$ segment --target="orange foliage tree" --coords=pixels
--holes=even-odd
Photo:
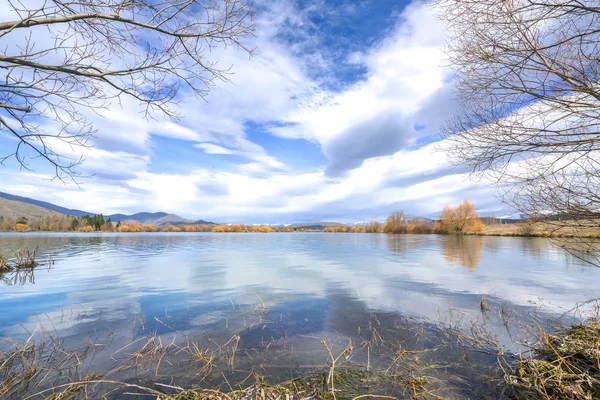
[[[324,229],[323,232],[336,233],[345,233],[349,231],[349,228],[344,226],[329,226]]]
[[[464,202],[455,207],[446,206],[442,211],[441,218],[436,230],[441,233],[453,234],[474,233],[479,233],[483,231],[484,225],[478,217],[477,213],[472,203],[466,200]]]

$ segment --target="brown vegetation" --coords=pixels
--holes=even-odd
[[[520,359],[516,367],[506,372],[505,381],[515,399],[561,399],[584,400],[600,398],[600,322],[596,319],[572,327],[556,334],[542,334],[538,344],[533,347],[533,355],[525,359]]]
[[[341,225],[331,225],[322,230],[286,226],[274,227],[263,225],[223,224],[185,225],[171,225],[159,226],[140,223],[133,221],[114,223],[99,215],[92,217],[85,216],[80,218],[58,214],[52,214],[30,219],[23,217],[15,218],[0,216],[0,232],[33,232],[37,231],[46,232],[130,232],[134,233],[149,232],[197,232],[234,233],[257,232],[263,233],[278,232],[317,232],[340,233],[359,233],[456,234],[469,234],[493,236],[522,236],[564,238],[587,238],[594,239],[600,237],[600,231],[593,223],[587,228],[576,222],[561,221],[561,225],[557,226],[551,221],[540,222],[533,219],[528,219],[521,223],[502,224],[496,223],[484,225],[482,219],[478,217],[473,205],[467,200],[456,207],[445,207],[439,221],[435,222],[423,218],[407,217],[400,211],[391,213],[383,224],[375,220],[365,224],[349,226]],[[495,218],[488,218],[488,221],[501,221]]]
[[[402,233],[406,233],[406,217],[403,212],[399,211],[398,212],[394,212],[390,214],[387,218],[383,227],[383,232],[386,233],[395,233],[393,234]]]
[[[522,223],[485,225],[482,235],[495,236],[521,236],[538,237],[561,238],[569,238],[573,237],[584,238],[600,238],[600,230],[593,227],[584,229],[564,224],[561,226],[557,226],[550,222],[537,222],[529,220]]]
[[[440,233],[451,234],[478,233],[483,232],[484,226],[478,216],[472,203],[466,200],[464,202],[455,207],[446,206],[442,211],[441,218],[436,227],[436,231]]]
[[[350,231],[348,230],[352,229],[345,226],[327,226],[323,231],[323,232],[338,233],[345,233]]]
[[[365,232],[368,233],[378,233],[382,231],[382,225],[380,222],[376,221],[373,221],[366,224],[365,228]]]
[[[413,318],[398,320],[374,313],[369,320],[358,322],[358,335],[336,340],[321,338],[325,363],[316,362],[308,372],[275,386],[267,382],[263,363],[243,349],[242,331],[232,332],[229,340],[222,344],[210,339],[199,341],[155,318],[170,334],[161,335],[148,331],[110,355],[114,362],[110,370],[87,370],[83,367],[94,360],[110,343],[112,332],[104,343],[102,334],[75,347],[68,347],[56,331],[47,331],[40,325],[27,340],[17,342],[4,337],[0,342],[0,398],[40,398],[61,399],[146,397],[167,400],[329,399],[398,398],[425,399],[466,398],[495,398],[540,399],[556,398],[578,400],[598,398],[600,358],[598,343],[600,328],[597,318],[554,334],[537,333],[537,322],[523,326],[523,321],[508,319],[505,324],[534,339],[540,337],[529,358],[505,350],[483,323],[473,321],[462,324],[460,315],[448,322],[431,325]],[[252,327],[262,327],[268,307],[262,300],[260,304],[245,310],[243,318],[249,318]],[[261,361],[276,359],[289,353],[281,344],[287,338],[273,339],[260,353],[269,355]],[[486,318],[493,318],[496,305],[483,294],[479,301],[479,308]],[[256,367],[246,372],[240,359],[248,360]],[[371,363],[372,356],[386,363]],[[238,380],[231,379],[234,372],[241,373]],[[457,236],[449,239],[465,240],[469,238]]]
[[[4,255],[0,254],[0,274],[3,274],[7,272],[30,269],[32,269],[38,266],[38,262],[36,260],[38,250],[37,246],[35,249],[31,250],[27,247],[25,247],[16,251],[6,258]],[[49,263],[53,262],[50,259]]]
[[[407,233],[414,234],[429,234],[434,233],[435,224],[433,222],[420,218],[413,218],[410,222],[406,227]]]
[[[52,215],[56,213],[45,208],[19,201],[4,199],[6,198],[0,198],[0,215],[11,218],[16,219],[20,217],[24,217],[29,219]]]

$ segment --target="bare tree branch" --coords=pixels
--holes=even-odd
[[[600,9],[598,1],[559,0],[540,1],[528,0],[437,0],[449,27],[448,55],[455,70],[460,112],[447,126],[444,132],[451,159],[457,164],[470,166],[474,174],[492,180],[507,189],[502,199],[528,217],[547,220],[564,236],[598,235],[600,228]],[[600,243],[589,238],[572,238],[560,242],[568,249],[587,259],[600,253]]]
[[[133,98],[144,107],[144,115],[149,118],[158,113],[176,120],[179,116],[177,106],[182,89],[203,99],[218,80],[227,81],[231,66],[221,67],[210,53],[214,48],[239,47],[251,55],[252,51],[241,42],[254,32],[251,7],[245,0],[48,0],[38,7],[28,6],[26,2],[9,2],[13,9],[0,24],[0,39],[3,46],[0,50],[0,130],[17,139],[14,152],[1,156],[0,163],[14,157],[24,168],[29,168],[28,157],[40,157],[56,168],[56,178],[76,180],[81,159],[69,160],[57,144],[66,144],[70,148],[86,147],[95,130],[84,115],[84,110],[101,111],[126,97]],[[58,130],[49,128],[58,124]]]

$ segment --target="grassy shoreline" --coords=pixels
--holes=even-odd
[[[551,224],[543,223],[537,223],[531,228],[522,224],[502,224],[486,225],[482,232],[466,232],[462,235],[507,237],[530,237],[553,238],[585,238],[600,239],[600,231],[593,229],[557,228]],[[7,233],[28,235],[26,234],[47,233],[91,234],[114,233],[118,234],[125,233],[213,233],[217,234],[228,233],[337,233],[374,233],[390,235],[404,235],[408,234],[421,235],[432,235],[455,236],[458,235],[434,232],[428,233],[391,233],[355,231],[350,230],[333,232],[325,230],[284,229],[272,229],[268,230],[264,228],[260,230],[240,231],[229,231],[219,230],[215,231],[197,230],[166,230],[152,229],[136,231],[63,231],[59,230],[45,231],[0,231],[0,234]]]
[[[335,350],[323,339],[324,351],[329,354],[329,362],[317,370],[279,383],[272,383],[262,375],[250,372],[247,383],[229,383],[223,374],[224,382],[216,386],[210,384],[209,376],[221,373],[218,366],[219,361],[226,362],[231,371],[235,371],[234,360],[238,344],[226,345],[212,352],[188,340],[185,344],[165,343],[157,336],[149,337],[129,353],[120,364],[110,371],[71,375],[85,360],[95,345],[89,344],[87,348],[73,350],[64,347],[60,338],[48,333],[44,339],[30,339],[4,350],[0,349],[0,396],[7,399],[34,398],[69,400],[99,398],[119,398],[129,395],[145,399],[178,400],[240,400],[245,399],[278,400],[311,399],[356,400],[365,398],[392,399],[451,399],[463,393],[454,386],[463,379],[458,371],[453,371],[457,364],[467,365],[471,362],[466,354],[488,353],[498,361],[498,367],[489,369],[485,372],[475,364],[468,368],[480,370],[481,375],[466,385],[476,384],[495,389],[495,398],[504,399],[546,400],[555,398],[577,400],[597,399],[600,395],[600,321],[593,319],[553,333],[542,332],[526,358],[521,354],[508,354],[493,346],[487,337],[475,335],[471,337],[449,330],[443,332],[450,346],[459,346],[466,351],[461,359],[451,360],[428,359],[426,355],[436,351],[436,347],[420,349],[404,348],[393,354],[394,361],[387,370],[347,364],[345,358],[353,352],[353,344]],[[189,366],[197,371],[195,383],[182,384],[165,379],[159,372],[163,365],[171,364],[170,358],[182,352],[192,359]],[[360,346],[376,350],[383,338],[373,338]],[[134,371],[130,377],[122,379],[115,374]],[[448,370],[439,376],[434,370]]]
[[[483,232],[477,234],[484,236],[505,236],[528,237],[568,238],[600,238],[600,230],[597,228],[583,228],[575,226],[556,226],[554,223],[540,222],[529,224],[502,224],[486,225]]]

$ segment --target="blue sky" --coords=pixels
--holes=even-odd
[[[402,210],[411,215],[436,216],[445,204],[455,204],[467,198],[473,201],[482,214],[504,215],[504,208],[494,196],[494,187],[471,180],[466,171],[450,167],[438,135],[441,126],[454,112],[452,73],[444,59],[444,25],[435,17],[436,10],[420,2],[381,1],[261,0],[255,2],[257,36],[248,39],[248,45],[257,49],[254,59],[238,49],[217,49],[212,55],[223,66],[232,66],[231,82],[217,84],[204,102],[182,92],[180,107],[183,118],[177,123],[163,119],[145,120],[133,99],[113,105],[99,116],[88,112],[98,131],[91,149],[62,149],[87,158],[79,170],[87,176],[80,187],[49,180],[53,172],[37,160],[31,160],[32,171],[23,171],[13,159],[0,168],[0,190],[88,211],[105,213],[151,211],[173,212],[185,217],[228,222],[259,223],[287,223],[316,220],[358,221],[384,218],[391,211]],[[16,141],[0,130],[0,155],[11,153]],[[0,11],[10,9],[6,1],[0,0]]]

